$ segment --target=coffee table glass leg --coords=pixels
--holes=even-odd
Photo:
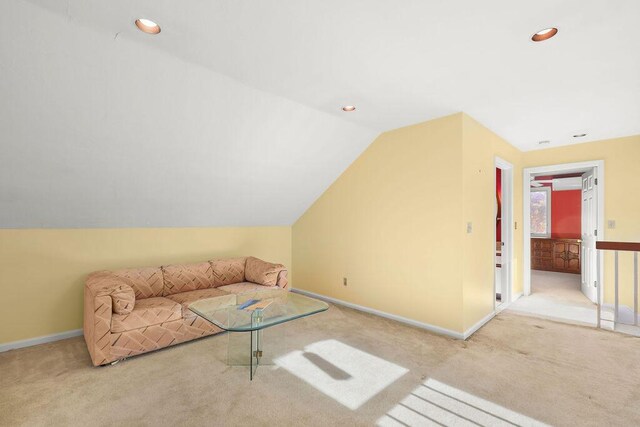
[[[251,331],[251,346],[252,344],[251,353],[251,380],[255,374],[263,356],[263,330],[259,330],[257,331]]]
[[[251,345],[250,352],[250,380],[252,380],[254,371],[253,370],[254,347],[254,332],[253,329],[250,333],[250,343],[251,341],[250,347]]]

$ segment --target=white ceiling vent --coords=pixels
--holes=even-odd
[[[582,177],[572,177],[570,178],[561,178],[553,179],[552,183],[553,191],[578,190],[581,189],[582,181]]]

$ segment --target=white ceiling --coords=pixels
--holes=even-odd
[[[589,134],[579,142],[640,133],[640,0],[548,0],[526,1],[498,0],[189,0],[72,0],[60,3],[73,21],[84,21],[110,32],[166,51],[255,87],[339,116],[381,132],[463,110],[524,151],[539,148],[537,141],[551,140],[552,146],[577,142],[571,135],[585,133]],[[131,23],[141,15],[158,21],[164,30],[156,37],[141,34]],[[558,35],[545,43],[531,42],[532,33],[552,25],[560,29]],[[345,116],[339,106],[354,103],[359,110]],[[52,0],[31,0],[46,5]]]
[[[231,225],[290,224],[380,132],[463,110],[522,150],[537,149],[539,140],[551,140],[546,147],[577,143],[572,134],[589,133],[581,142],[640,133],[640,1],[539,0],[534,2],[506,0],[312,0],[28,0],[4,0],[0,6],[0,68],[2,72],[0,110],[2,168],[0,226],[34,225],[25,215],[40,217],[35,225]],[[140,33],[132,23],[138,16],[153,19],[163,27],[157,37]],[[549,26],[559,27],[558,35],[545,43],[530,42],[531,33]],[[344,113],[339,109],[344,103],[358,106],[354,113]]]
[[[249,87],[227,77],[175,57],[144,43],[132,43],[133,38],[143,34],[135,31],[115,38],[113,33],[80,27],[67,18],[21,1],[1,2],[0,14],[0,227],[94,227],[291,225],[377,135],[375,131],[281,97]]]

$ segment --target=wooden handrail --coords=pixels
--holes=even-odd
[[[640,242],[623,242],[601,241],[596,241],[596,249],[605,250],[627,251],[631,251],[640,252]]]

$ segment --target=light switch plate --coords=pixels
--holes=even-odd
[[[610,229],[615,229],[616,227],[616,221],[614,220],[608,220],[607,225],[608,223],[607,227]]]

